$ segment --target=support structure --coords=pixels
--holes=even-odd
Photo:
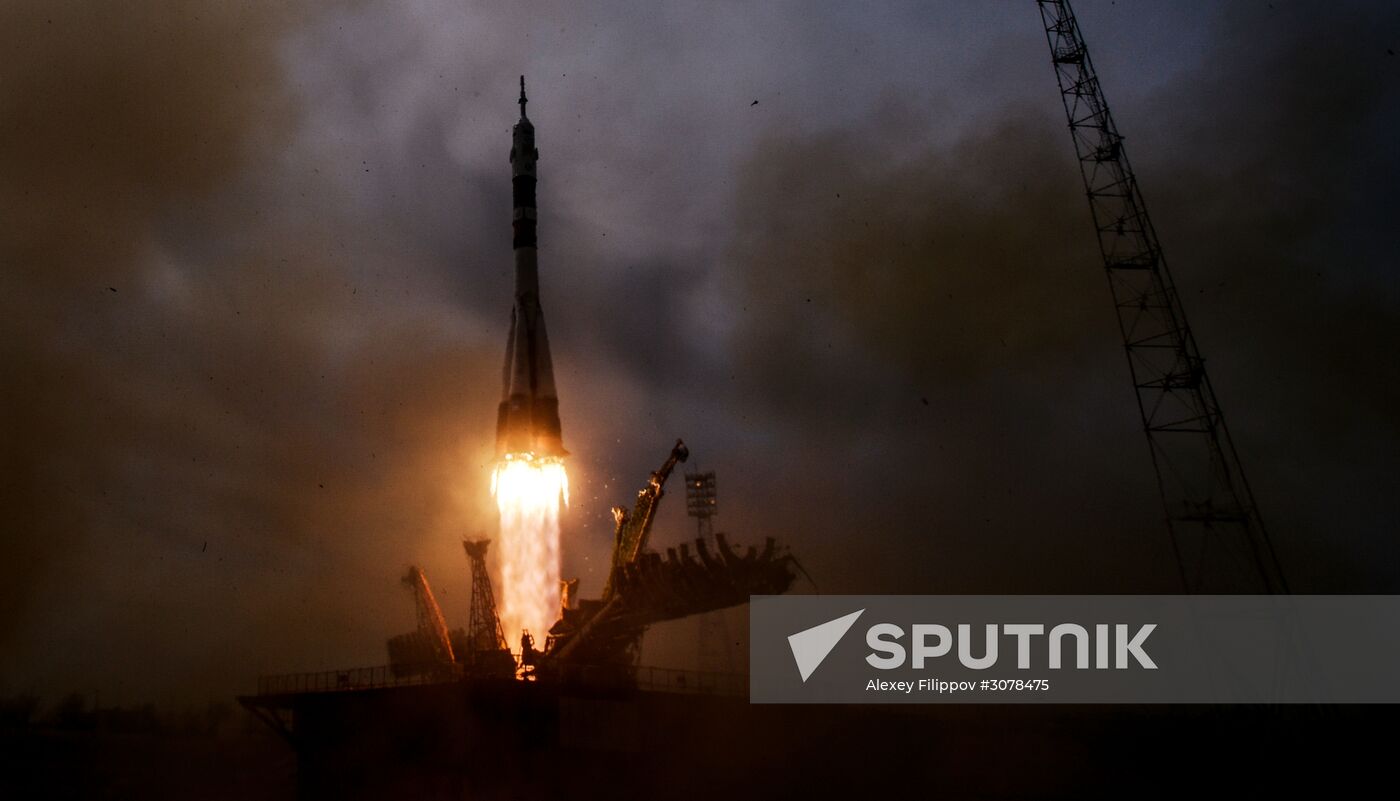
[[[650,474],[630,511],[620,506],[612,507],[616,526],[610,572],[601,599],[580,599],[577,606],[563,609],[561,617],[550,630],[545,649],[537,658],[536,676],[560,678],[571,675],[591,681],[633,683],[641,637],[649,625],[742,605],[753,595],[777,595],[787,591],[794,579],[795,559],[770,536],[761,548],[751,547],[737,553],[723,533],[714,533],[712,544],[704,539],[667,548],[664,556],[647,548],[665,483],[677,465],[689,458],[688,448],[678,439],[662,467]]]
[[[504,675],[514,674],[515,664],[502,629],[496,607],[493,589],[485,561],[490,539],[463,541],[463,546],[471,566],[472,592],[466,638],[466,653],[457,655],[474,673],[500,673]]]
[[[1076,20],[1067,0],[1037,0],[1115,305],[1115,309],[1183,583],[1187,593],[1288,592],[1288,588],[1247,481],[1152,224]]]
[[[410,589],[414,596],[417,623],[414,631],[390,638],[387,643],[391,666],[395,676],[448,673],[453,670],[457,659],[453,642],[454,635],[460,635],[460,631],[450,632],[440,608],[433,595],[423,571],[418,566],[410,566],[401,583]]]
[[[471,566],[472,588],[467,642],[471,651],[509,650],[498,616],[493,591],[485,561],[489,538],[462,542]]]

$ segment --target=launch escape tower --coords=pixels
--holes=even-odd
[[[1075,17],[1067,0],[1037,0],[1105,267],[1111,287],[1120,330],[1183,585],[1187,592],[1289,592],[1251,491],[1141,195]]]

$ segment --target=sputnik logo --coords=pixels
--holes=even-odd
[[[788,640],[802,680],[804,683],[821,664],[865,610],[861,609],[857,611],[804,630],[789,636]]]

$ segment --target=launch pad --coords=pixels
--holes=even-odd
[[[417,631],[389,639],[391,664],[379,667],[260,677],[257,694],[238,698],[243,706],[283,736],[297,753],[299,794],[302,798],[460,798],[468,794],[504,792],[509,798],[567,791],[579,798],[578,788],[608,789],[608,798],[649,797],[666,774],[636,769],[636,757],[657,742],[669,742],[679,754],[722,762],[735,783],[758,769],[729,751],[729,730],[737,719],[754,718],[776,737],[786,725],[774,712],[755,712],[748,702],[747,676],[638,666],[640,640],[649,625],[746,603],[750,594],[780,594],[794,582],[794,559],[772,539],[738,553],[721,534],[714,535],[718,552],[711,554],[704,538],[696,539],[695,557],[686,545],[668,549],[664,558],[646,548],[666,479],[689,452],[679,440],[663,466],[649,476],[631,511],[617,507],[612,569],[602,597],[572,605],[569,591],[542,650],[535,651],[527,638],[518,655],[506,649],[484,565],[486,541],[463,543],[473,568],[473,600],[470,631],[448,630],[421,570],[413,567],[403,581],[414,591],[419,623]]]
[[[614,506],[616,528],[611,572],[601,598],[573,602],[572,592],[565,593],[558,620],[549,630],[543,649],[535,650],[527,633],[519,653],[512,653],[504,639],[485,562],[488,540],[465,541],[464,548],[472,567],[473,588],[470,630],[449,630],[422,570],[412,566],[402,582],[414,592],[418,623],[416,631],[388,638],[389,664],[385,666],[260,678],[258,694],[239,701],[285,735],[292,736],[292,723],[282,714],[295,708],[289,700],[306,693],[362,691],[489,680],[561,684],[590,691],[666,691],[747,694],[747,687],[738,677],[709,673],[637,667],[640,642],[649,625],[740,605],[756,594],[771,595],[786,592],[795,579],[795,559],[770,536],[761,550],[751,546],[738,554],[721,532],[715,535],[717,553],[711,554],[704,538],[695,539],[695,557],[687,544],[668,549],[665,558],[646,548],[667,478],[689,452],[679,439],[662,468],[650,474],[631,511]]]

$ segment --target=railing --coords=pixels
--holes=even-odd
[[[455,679],[458,672],[454,669],[435,666],[431,669],[405,672],[402,666],[397,674],[391,666],[376,666],[330,671],[260,676],[258,680],[258,695],[267,695],[342,691],[435,683]]]
[[[432,666],[416,671],[399,668],[398,673],[390,665],[328,671],[260,676],[258,680],[258,696],[345,691],[451,682],[464,677],[460,666]],[[635,669],[635,682],[626,681],[614,667],[575,666],[570,665],[564,680],[573,686],[632,687],[642,691],[744,697],[748,695],[748,675],[737,674],[643,666]]]

